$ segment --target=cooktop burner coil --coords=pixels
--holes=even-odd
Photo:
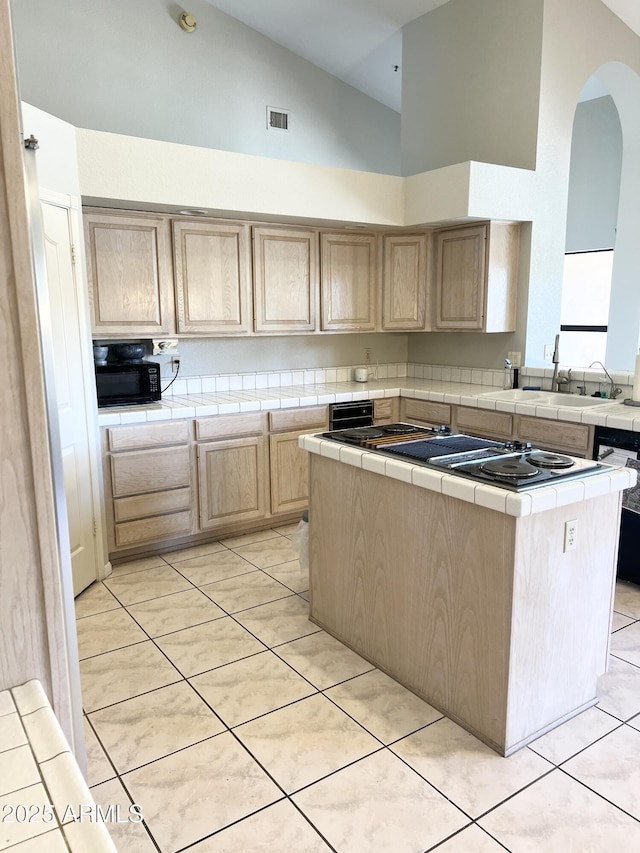
[[[387,424],[380,427],[385,435],[408,435],[423,432],[423,428],[413,425],[399,423],[394,424]]]
[[[383,437],[384,433],[379,427],[359,427],[352,429],[346,429],[342,431],[342,435],[347,438],[356,439],[374,439]]]
[[[532,464],[542,468],[558,469],[574,467],[574,461],[569,457],[554,453],[543,451],[532,451],[528,457]]]
[[[520,458],[517,459],[511,458],[505,459],[494,459],[484,462],[480,466],[481,470],[489,475],[501,478],[517,480],[531,478],[539,474],[539,469]]]

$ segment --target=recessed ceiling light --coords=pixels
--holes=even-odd
[[[202,209],[197,209],[194,208],[190,209],[182,209],[177,212],[182,215],[205,216],[209,216],[209,211]]]

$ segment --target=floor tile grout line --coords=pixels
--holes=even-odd
[[[472,819],[476,823],[524,791],[530,788],[555,771],[560,770],[557,766],[550,762],[548,762],[550,765],[549,769],[537,777],[502,799],[502,800],[484,811]]]
[[[291,640],[289,640],[284,643],[279,643],[274,646],[269,646],[262,641],[260,641],[258,637],[255,638],[257,639],[265,645],[266,648],[264,649],[267,650],[272,651],[277,658],[278,656],[278,659],[286,663],[289,663],[280,658],[278,654],[273,650],[287,644],[288,643],[295,642],[296,640],[297,639],[302,639],[302,636],[301,638],[295,638]],[[611,714],[609,714],[610,717],[615,720],[619,723],[612,731],[615,731],[623,725],[627,724],[623,721],[618,720],[618,718]],[[332,689],[329,687],[323,689],[325,690],[318,690],[318,688],[317,688],[309,682],[314,689],[315,690],[319,693],[322,693],[324,696],[324,691],[327,690]],[[528,784],[527,786],[525,786],[521,789],[519,789],[519,791],[507,798],[505,799],[511,799],[511,797],[516,796],[520,791],[525,790],[526,787],[530,787],[529,786]],[[295,670],[295,668],[290,666],[291,669],[293,669],[293,671],[305,680],[308,681],[308,679],[307,679]],[[183,680],[187,681],[187,683],[191,683],[189,681],[189,678],[195,677],[193,676],[183,676]],[[553,769],[561,769],[558,764],[557,766],[553,766],[548,772],[550,773],[553,772]],[[534,784],[539,781],[541,780],[539,779],[545,778],[543,777],[549,774],[544,774],[543,776],[538,779],[535,780],[531,783],[529,784]],[[395,741],[388,745],[383,745],[383,747],[389,749],[389,747],[393,744],[397,743],[397,741]],[[477,825],[477,820],[482,819],[480,818],[480,817],[475,819],[475,820],[470,818],[471,822],[472,823],[476,823]],[[425,778],[425,781],[434,788],[433,783],[429,782],[429,780],[424,777],[420,777],[423,778]],[[366,727],[364,726],[356,720],[355,721],[355,722],[367,731]],[[255,567],[262,571],[266,574],[269,572],[264,569],[260,569],[259,567]],[[359,676],[352,676],[352,678],[350,679],[345,679],[345,681],[348,681],[358,677]],[[570,776],[571,779],[575,778],[565,771],[562,772],[566,773],[564,774]],[[344,713],[348,713],[344,711],[345,710],[339,707],[341,706],[336,706]],[[226,665],[229,665],[235,663],[235,661],[232,661],[228,663],[230,664],[225,664],[222,666]],[[217,715],[212,707],[211,709],[215,716],[217,716]],[[288,795],[286,795],[286,798],[290,800],[292,798]],[[437,847],[444,842],[437,842],[439,843],[435,846]],[[636,713],[634,716],[629,718],[629,719],[633,719],[633,718],[638,715]],[[497,806],[494,806],[493,808],[488,811],[493,811],[494,808],[497,808]],[[295,595],[296,594],[300,598],[299,593],[295,593],[295,591],[293,591]],[[487,831],[480,827],[478,828],[485,832]],[[167,596],[165,596],[160,596],[157,598],[163,598]],[[618,806],[617,807],[617,808],[623,811],[625,811]],[[191,688],[195,690],[195,688],[190,684]],[[585,783],[580,783],[584,785],[583,786],[588,788],[589,787],[583,784]],[[598,795],[602,797],[601,798],[606,800],[607,799],[601,796],[603,795]],[[399,758],[401,756],[398,756],[394,753],[391,754],[395,755]],[[269,775],[268,772],[265,768],[265,773],[266,771],[268,776]],[[303,635],[303,637],[306,636],[313,636],[311,635]],[[228,726],[227,729],[227,730],[231,731],[231,730]],[[489,812],[485,812],[481,817],[483,817],[484,815],[485,814]],[[235,611],[239,613],[245,611]],[[194,587],[195,585],[197,589],[198,588],[197,585],[193,584]],[[261,605],[256,605],[256,607],[263,606]],[[233,619],[233,614],[226,614],[232,616]],[[404,737],[408,737],[411,735],[409,734]],[[565,762],[570,760],[571,759],[566,759]],[[449,800],[455,805],[456,805],[453,801]],[[121,605],[124,606],[126,610],[127,608],[127,606]],[[223,725],[227,726],[224,724],[224,721],[222,721]],[[533,750],[532,748],[532,752],[535,752],[534,748]],[[153,641],[154,638],[149,638]],[[626,663],[630,663],[631,662],[625,661]],[[158,688],[155,689],[162,689],[162,687]],[[607,712],[603,711],[603,713],[609,713]],[[398,740],[402,740],[404,738],[401,738]],[[414,768],[410,768],[416,772],[414,769]],[[312,698],[310,697],[303,697],[306,698]],[[282,585],[286,587],[286,585],[284,584]],[[216,669],[220,667],[218,667],[213,668]],[[580,750],[581,753],[584,750]],[[617,804],[613,803],[611,804],[615,805]],[[254,609],[252,608],[246,608],[249,609]],[[212,621],[217,621],[215,620],[209,620]],[[337,705],[338,704],[334,702],[334,704],[335,704]],[[599,740],[603,738],[599,738],[598,740]],[[544,756],[542,756],[540,757],[544,758]],[[419,774],[417,775],[421,776],[421,774]],[[314,783],[316,782],[312,783],[310,784],[316,784]],[[343,682],[338,682],[341,683],[345,683]],[[125,700],[120,700],[123,701],[127,701]],[[271,712],[266,712],[269,713],[273,713]],[[333,771],[336,772],[340,772],[338,771]],[[574,780],[577,781],[581,781],[579,780]],[[269,603],[271,602],[267,602],[265,603]],[[242,626],[243,628],[246,626]],[[624,627],[628,627],[630,626],[626,626]],[[245,628],[245,630],[249,630],[247,629]],[[337,685],[333,685],[331,686],[335,686]],[[151,692],[153,691],[149,691],[147,692]],[[327,697],[325,698],[329,698],[331,697]],[[296,701],[300,701],[302,700],[298,700]],[[119,703],[115,703],[113,704],[117,704]],[[263,716],[265,715],[261,715],[259,716]],[[258,718],[254,718],[252,719],[256,719]],[[594,741],[594,743],[596,742],[598,741]],[[374,754],[376,753],[372,753],[370,754]],[[576,755],[578,754],[580,753],[576,753]],[[321,778],[325,778],[327,777],[323,777]],[[447,798],[445,797],[445,799],[449,799]],[[429,849],[433,849],[435,848],[431,848]],[[206,593],[202,593],[205,594],[206,596]],[[242,660],[242,657],[241,659],[238,660]],[[346,714],[349,716],[351,715]],[[211,737],[215,737],[215,734],[214,736]],[[548,762],[548,759],[544,759],[547,760]],[[597,795],[597,792],[593,792],[596,793]],[[455,807],[459,808],[458,806]],[[277,578],[274,579],[277,580]],[[217,604],[218,603],[214,602],[215,603]],[[224,609],[222,608],[221,608],[222,610]],[[172,632],[171,632],[169,633],[174,633]],[[314,694],[313,694],[311,695],[316,695]],[[433,722],[438,722],[436,721],[435,721]],[[391,750],[390,750],[388,751],[393,751]],[[358,760],[363,760],[361,759],[360,759]],[[408,765],[409,767],[411,766],[409,765]],[[321,781],[319,780],[318,780],[316,781]],[[281,583],[280,580],[279,582]],[[585,749],[587,748],[586,746]],[[303,814],[302,811],[301,813]],[[191,581],[190,583],[192,583]],[[208,595],[207,597],[209,597]],[[289,597],[288,595],[287,597]],[[218,604],[217,606],[219,606]],[[241,624],[240,622],[239,624]],[[183,630],[182,628],[181,630]],[[251,633],[250,631],[249,633]],[[624,660],[623,658],[622,660]],[[175,681],[174,683],[176,683]],[[202,698],[201,696],[200,698]],[[331,699],[330,701],[332,701]],[[284,707],[286,707],[285,705]],[[276,710],[278,710],[277,708]],[[602,710],[601,708],[600,710]],[[373,737],[375,737],[374,735]],[[603,737],[605,737],[604,735]],[[207,740],[206,738],[205,740]],[[200,742],[202,742],[201,740]],[[349,766],[348,764],[347,766]],[[343,769],[342,767],[341,769]],[[591,790],[590,788],[589,790]],[[440,791],[439,793],[441,793]],[[444,796],[443,794],[442,796]],[[293,802],[292,800],[291,802]],[[222,829],[221,831],[223,831]],[[175,668],[175,665],[174,666]],[[196,692],[197,694],[197,691]],[[244,744],[243,745],[244,747]],[[246,747],[245,748],[246,750]]]
[[[601,799],[613,806],[623,813],[630,817],[638,823],[640,823],[640,819],[615,802],[593,788],[592,788],[580,779],[574,776],[561,766],[556,768],[569,778],[578,783]]]
[[[640,670],[640,664],[636,664],[631,661],[627,660],[623,658],[611,651],[610,652],[610,656],[618,660],[628,664],[634,667],[635,668]]]
[[[115,776],[118,777],[118,771],[113,760],[103,742],[92,721],[87,714],[83,715],[92,732],[99,744],[113,770]],[[95,783],[99,785],[103,783]],[[89,786],[90,788],[96,786]],[[109,781],[108,779],[103,781]]]
[[[162,853],[162,849],[160,845],[157,841],[147,822],[143,816],[142,824],[144,827],[150,840],[155,847],[158,853]],[[131,804],[136,803],[129,789],[120,775],[118,775],[117,778],[125,792],[126,795],[129,799]],[[142,810],[144,812],[144,806]]]
[[[535,740],[528,744],[528,748],[537,755],[551,762],[555,767],[560,768],[565,764],[614,732],[626,725],[626,723],[612,716],[611,719],[614,719],[619,723],[610,730],[589,743],[568,757],[559,762],[556,762],[539,752],[535,748],[536,741]],[[596,708],[598,706],[592,706],[592,708]]]
[[[330,773],[325,775],[303,787],[295,791],[290,794],[288,794],[282,789],[288,799],[290,799],[292,796],[310,786],[331,776],[352,765],[360,761],[385,749],[391,752],[391,750],[388,750],[388,745],[385,744],[378,738],[366,729],[367,728],[353,718],[346,712],[338,706],[333,702],[332,702],[338,709],[354,720],[354,722],[362,728],[376,740],[380,745],[379,749],[374,750],[366,755],[359,758],[352,762],[351,762],[343,767],[341,767]],[[198,696],[210,709],[216,718],[220,720],[221,724],[225,727],[225,731],[227,731],[235,736],[238,741],[246,751],[250,754],[254,761],[256,761],[263,770],[271,778],[273,778],[265,766],[255,757],[251,751],[241,739],[241,738],[235,735],[235,729],[245,724],[245,723],[238,724],[237,726],[231,727],[226,724],[219,716],[215,711],[215,709],[211,706],[207,700],[198,693],[197,688],[190,684],[186,676],[185,679],[191,688]],[[133,768],[130,769],[121,773],[118,771],[116,771],[117,777],[122,781],[124,786],[124,782],[121,777],[132,772],[141,768],[147,766],[161,760],[169,755],[172,755],[185,750],[192,746],[202,743],[208,740],[210,740],[225,732],[220,732],[215,735],[210,736],[194,743],[195,744],[190,744],[177,750],[172,751],[171,753],[167,753],[167,756],[162,756],[150,762],[146,762],[144,765],[140,765],[140,767]],[[312,696],[317,695],[324,695],[321,690],[316,689],[314,685],[309,682],[316,692],[315,694],[311,694],[311,696],[303,697],[302,698],[286,705],[281,707],[288,707],[291,705],[304,701],[304,699],[312,698]],[[278,708],[260,715],[252,720],[244,722],[250,722],[261,717],[266,716],[278,710],[281,710],[281,708]],[[424,780],[425,782],[435,789],[438,790],[432,783],[425,779]],[[465,814],[463,810],[458,807],[453,801],[449,800],[454,805],[461,811]],[[398,758],[405,763],[403,759],[399,756],[392,752],[392,754]],[[412,770],[417,773],[417,771],[409,765],[406,765]],[[101,741],[99,741],[107,753],[108,753]],[[273,780],[280,788],[279,782],[278,784],[275,779]],[[444,796],[440,791],[437,792]],[[421,776],[419,773],[416,775]],[[313,829],[316,829],[315,825]],[[162,689],[161,687],[157,689]],[[330,689],[329,687],[325,689]],[[328,696],[324,698],[329,698]],[[127,701],[126,699],[122,701]],[[305,814],[305,818],[307,817]],[[472,820],[471,818],[468,819]],[[298,674],[296,670],[297,675]],[[427,728],[426,727],[421,728]]]
[[[431,783],[427,780],[426,779],[424,780],[428,782],[428,784],[432,785],[432,783]],[[534,782],[530,784],[535,784],[536,781],[540,781],[538,780],[534,780]],[[444,842],[439,842],[437,846],[436,844],[436,847],[440,845],[440,844]],[[268,649],[270,650],[271,651],[272,651],[274,647],[272,647]],[[472,823],[476,823],[476,821],[474,820],[472,820]],[[184,677],[186,678],[184,679],[188,681],[188,677]],[[295,642],[295,640],[291,640],[293,641],[287,641],[290,642]],[[278,646],[282,645],[286,645],[284,644],[278,644]],[[325,690],[331,689],[329,688],[325,688]],[[290,798],[287,794],[287,798],[290,799]],[[353,676],[353,678],[357,677],[358,676]],[[614,717],[613,717],[613,719],[618,719]],[[615,728],[617,728],[621,727],[619,726],[617,727]],[[523,789],[525,788],[521,789],[519,790],[525,790]],[[296,639],[300,639],[302,638],[298,638]],[[352,679],[348,679],[346,680],[350,680]],[[336,771],[334,772],[338,772],[340,771]],[[516,794],[512,795],[512,796],[516,796],[514,795]],[[483,829],[481,827],[478,828]],[[483,830],[481,831],[485,831],[485,832],[487,831]],[[433,849],[435,848],[431,848],[429,849]],[[621,725],[624,723],[619,724]],[[220,831],[222,831],[225,829],[223,828],[224,829]],[[294,670],[294,671],[298,672],[295,670]],[[297,674],[300,675],[300,673]],[[315,687],[316,686],[312,685],[313,686]],[[300,676],[303,677],[305,676]],[[318,691],[321,692],[323,691]],[[342,710],[344,709],[339,709]],[[551,772],[553,771],[548,771]],[[566,774],[569,775],[571,774]],[[544,777],[539,777],[542,778]],[[316,780],[319,781],[321,780]],[[524,786],[527,787],[529,786]],[[584,786],[587,787],[589,786]],[[511,798],[506,798],[509,799]],[[308,634],[307,636],[309,636]],[[282,660],[281,658],[280,660]],[[231,663],[233,663],[232,661]],[[318,688],[314,688],[316,689]],[[327,698],[329,698],[328,696]],[[360,725],[362,725],[361,723]],[[420,775],[419,773],[418,775]],[[325,778],[324,776],[323,778]],[[572,776],[571,778],[573,778]],[[578,779],[577,781],[579,781]],[[313,784],[315,784],[314,782]],[[517,791],[516,793],[518,793]],[[595,793],[597,793],[596,791]],[[451,802],[453,802],[452,800]],[[258,604],[258,606],[259,606],[259,605]],[[244,627],[244,626],[243,625],[243,627]],[[275,652],[274,653],[275,655]],[[285,663],[286,663],[286,662],[285,661]],[[308,698],[308,697],[307,696],[307,698]],[[338,705],[338,707],[339,707],[339,706]],[[215,712],[214,711],[214,713],[215,713]],[[632,718],[631,717],[631,719],[632,719]],[[357,722],[357,721],[356,720],[356,722]],[[363,728],[364,728],[364,727],[363,726]],[[365,728],[365,730],[366,730],[366,729]],[[615,729],[614,728],[614,730],[615,730]],[[408,735],[407,734],[407,736],[408,736]],[[394,754],[395,756],[395,753]],[[361,760],[361,759],[360,758],[360,760]],[[568,760],[568,759],[567,758],[567,760]],[[347,766],[348,766],[348,765],[347,764]],[[342,768],[341,767],[341,769],[342,769]],[[413,768],[412,767],[412,769],[413,769]],[[546,775],[546,774],[545,773],[545,775]],[[605,799],[606,799],[606,798],[605,797]],[[455,803],[454,804],[455,806]],[[295,805],[295,804],[294,803],[294,805]],[[615,805],[615,804],[614,803],[614,805]],[[459,807],[458,806],[458,808],[459,808]],[[495,808],[495,807],[494,806],[494,808]],[[618,808],[619,808],[619,807],[618,806]],[[305,815],[305,817],[306,817],[306,816]],[[479,818],[478,817],[478,819],[479,819]],[[227,828],[228,828],[228,827],[227,826]],[[499,843],[499,842],[498,841],[498,843]],[[501,844],[501,846],[502,846],[502,845]],[[185,847],[185,849],[186,849],[186,848]]]
[[[468,818],[469,821],[476,821],[466,810],[447,795],[432,781],[410,764],[404,757],[393,751],[390,745],[385,747],[388,751],[398,759],[410,770],[432,788],[441,796]],[[436,720],[422,728],[429,728],[440,720]]]
[[[512,851],[496,838],[487,830],[478,824],[476,820],[471,820],[473,821],[446,838],[440,841],[435,845],[426,849],[423,853],[432,853],[432,851],[437,851],[441,846],[467,830],[472,826],[476,826],[481,832],[485,834],[499,845],[503,849],[507,851],[507,853],[512,853]]]

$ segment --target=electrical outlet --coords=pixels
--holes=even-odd
[[[513,368],[521,368],[521,359],[522,355],[521,352],[508,352],[507,355],[508,360],[510,360]]]
[[[554,344],[544,345],[544,360],[551,362],[553,358],[554,348]]]
[[[365,348],[365,364],[371,364],[372,358],[372,349],[370,348]]]
[[[566,521],[564,528],[564,542],[563,551],[565,552],[576,549],[577,539],[577,520]]]
[[[171,364],[172,370],[175,374],[179,371],[181,362],[180,358],[176,357],[172,357],[171,360]]]

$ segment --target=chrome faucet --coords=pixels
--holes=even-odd
[[[554,351],[552,359],[554,366],[552,381],[552,391],[560,391],[560,383],[558,378],[559,354],[559,334],[557,334],[555,338],[555,342]]]
[[[507,390],[512,389],[513,385],[512,372],[512,363],[510,359],[506,358],[504,360],[505,376],[503,384],[503,389]]]
[[[609,399],[616,399],[622,392],[622,388],[616,387],[614,381],[602,362],[600,361],[595,361],[590,364],[590,368],[595,365],[599,365],[603,370],[608,380],[611,384],[610,390],[608,395]]]

